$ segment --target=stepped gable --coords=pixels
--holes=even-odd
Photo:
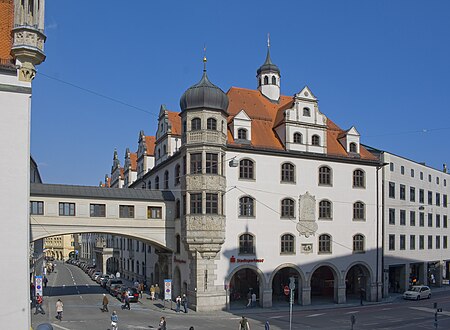
[[[180,114],[179,112],[167,111],[169,120],[172,126],[172,134],[175,135],[180,135],[181,137],[181,121]]]
[[[130,152],[130,159],[131,169],[132,171],[136,171],[137,169],[137,153]]]

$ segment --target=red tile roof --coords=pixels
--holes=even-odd
[[[130,159],[131,169],[132,171],[136,171],[137,169],[137,153],[130,152]]]
[[[12,37],[11,32],[13,27],[14,7],[14,0],[0,0],[0,59],[1,65],[5,60],[8,61],[12,58],[10,54],[12,45]]]
[[[178,112],[168,111],[168,114],[169,120],[172,126],[172,134],[177,135],[181,135],[181,119]]]
[[[147,155],[152,156],[154,156],[155,143],[156,139],[155,136],[145,136],[145,139],[147,151]]]

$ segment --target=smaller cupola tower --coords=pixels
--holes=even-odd
[[[280,71],[277,65],[273,64],[271,60],[270,53],[270,39],[268,34],[267,47],[267,52],[266,59],[263,65],[258,68],[257,73],[257,79],[258,89],[261,93],[272,101],[278,102],[280,95]]]

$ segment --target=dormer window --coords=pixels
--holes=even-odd
[[[311,115],[310,109],[306,107],[304,108],[303,109],[303,116],[308,117],[312,116]]]
[[[201,119],[199,118],[194,118],[193,120],[192,118],[191,125],[191,130],[193,131],[197,130],[201,130]]]
[[[353,153],[357,153],[357,147],[356,143],[352,143],[354,142],[350,143],[349,147],[349,151]]]
[[[320,146],[320,137],[317,135],[313,135],[312,138],[312,142],[310,143],[314,146]]]
[[[216,119],[212,118],[208,118],[207,121],[207,130],[217,130],[217,123]]]
[[[247,130],[240,128],[242,129],[238,129],[238,139],[247,140]]]
[[[302,144],[302,134],[297,132],[298,133],[294,133],[293,142],[297,144]]]
[[[274,76],[272,76],[272,85],[276,85],[276,77]]]

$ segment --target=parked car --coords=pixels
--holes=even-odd
[[[123,284],[122,280],[120,279],[109,279],[106,284],[106,288],[110,293],[111,291],[111,286],[114,284]]]
[[[115,297],[119,298],[120,301],[120,295],[122,291],[123,284],[112,284],[110,288],[110,294]]]
[[[120,295],[118,295],[116,296],[120,299],[124,292],[128,295],[130,303],[131,302],[138,302],[139,296],[139,294],[136,288],[133,288],[122,286],[120,291]]]
[[[431,298],[431,291],[429,287],[424,285],[420,285],[418,286],[414,286],[410,289],[404,292],[403,297],[404,299],[408,299],[417,300],[428,298],[427,299]]]
[[[101,278],[99,284],[104,288],[106,288],[106,283],[107,283],[109,279],[111,279],[115,278],[115,276],[111,274],[106,274],[105,276]]]

